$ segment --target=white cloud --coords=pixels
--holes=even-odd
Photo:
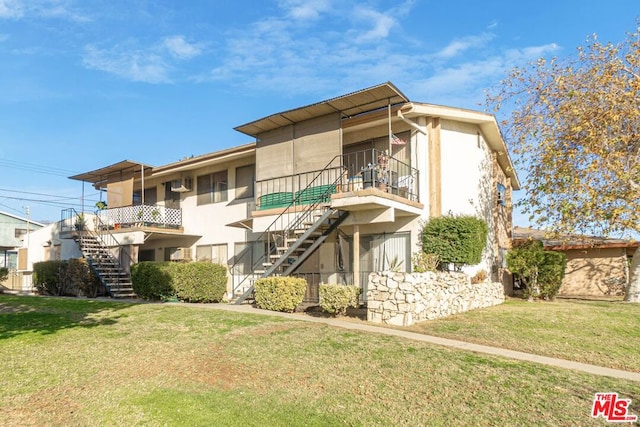
[[[152,52],[147,52],[136,50],[130,50],[117,46],[109,50],[99,49],[94,46],[90,45],[85,47],[85,52],[83,63],[87,68],[99,70],[111,73],[123,78],[138,82],[155,83],[166,83],[170,81],[168,74],[168,66],[162,57]]]
[[[331,8],[331,0],[280,0],[280,6],[284,9],[287,16],[296,20],[310,20],[317,19],[321,14],[330,10]]]
[[[176,35],[177,36],[166,37],[163,41],[164,45],[171,55],[177,58],[182,59],[188,59],[192,58],[201,54],[201,47],[196,44],[190,44],[185,40],[184,36]]]
[[[20,0],[0,0],[0,18],[13,19],[21,19],[24,15],[24,6]]]
[[[27,17],[50,18],[65,19],[78,22],[85,22],[91,19],[75,11],[71,4],[71,0],[0,0],[0,18],[13,19],[18,20]]]
[[[468,50],[483,47],[495,37],[492,33],[483,33],[478,35],[462,37],[454,40],[434,55],[436,57],[440,59],[450,59]]]
[[[369,23],[370,21],[372,24],[369,30],[363,32],[357,36],[356,41],[362,43],[383,39],[387,37],[392,27],[396,24],[396,20],[388,14],[369,9],[360,8],[356,10],[356,18],[361,21]]]

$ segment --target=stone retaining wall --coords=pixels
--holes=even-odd
[[[421,321],[434,319],[474,309],[492,306],[504,302],[505,298],[503,284],[496,282],[485,282],[477,284],[471,284],[468,276],[462,273],[429,272],[425,273],[401,273],[388,271],[369,274],[367,296],[367,320],[372,322],[403,326],[408,326]]]

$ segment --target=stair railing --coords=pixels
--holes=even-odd
[[[107,248],[118,246],[126,256],[130,259],[130,252],[120,245],[119,242],[108,230],[108,228],[96,214],[94,217],[94,228],[88,226],[85,215],[79,213],[72,208],[69,208],[62,211],[62,221],[61,232],[76,231],[80,248],[87,260],[90,267],[111,296],[114,296],[109,285],[101,274],[95,264],[95,260],[85,254],[84,249],[85,239],[89,236],[93,237],[100,245],[104,249],[110,260],[116,264],[120,271],[125,271],[119,259],[110,252]],[[96,232],[100,229],[101,233]]]
[[[336,187],[341,184],[344,177],[344,169],[342,165],[342,155],[337,155],[311,180],[303,190],[298,191],[289,204],[267,228],[253,243],[265,242],[266,247],[261,256],[254,260],[249,273],[243,273],[244,277],[237,283],[235,282],[239,268],[246,263],[248,256],[251,260],[253,252],[250,248],[235,261],[230,270],[233,283],[232,290],[233,296],[249,280],[254,279],[256,270],[261,270],[262,265],[270,260],[271,255],[277,253],[278,248],[285,244],[288,237],[306,221],[312,219],[315,212],[321,209],[324,205],[329,203],[331,194],[336,192]],[[327,185],[322,192],[315,193],[311,190],[319,185]],[[328,174],[328,180],[324,180]],[[336,175],[332,178],[332,173]]]

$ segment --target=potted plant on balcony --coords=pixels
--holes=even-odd
[[[377,162],[375,167],[376,173],[376,177],[378,188],[383,191],[387,191],[387,186],[389,183],[389,169],[388,171],[389,157],[388,152],[386,149],[384,152],[380,152],[377,157]]]
[[[76,215],[74,226],[77,231],[81,231],[85,229],[86,227],[86,220],[83,214],[81,213]]]

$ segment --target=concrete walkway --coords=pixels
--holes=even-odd
[[[334,318],[318,317],[303,313],[283,313],[255,308],[247,304],[240,305],[220,304],[193,304],[193,306],[242,313],[271,316],[276,316],[294,320],[324,324],[341,328],[382,334],[464,350],[536,363],[598,375],[640,382],[640,373],[625,371],[561,359],[542,356],[516,351],[455,340],[378,326],[372,324],[347,321]],[[188,306],[192,304],[176,303],[164,303],[173,305]]]

